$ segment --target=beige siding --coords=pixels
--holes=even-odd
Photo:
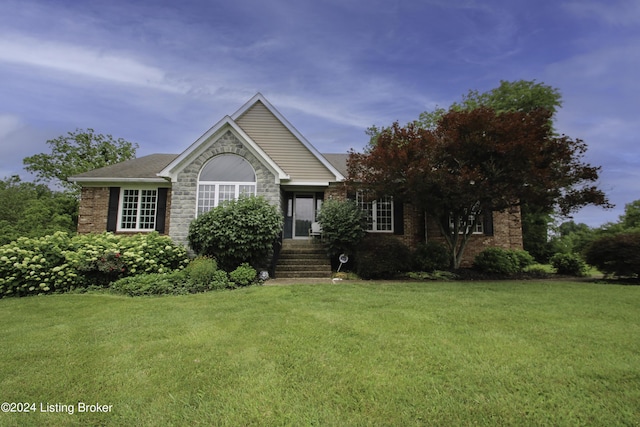
[[[257,102],[240,117],[235,121],[291,178],[292,182],[313,181],[335,181],[335,176],[286,128],[261,102]]]

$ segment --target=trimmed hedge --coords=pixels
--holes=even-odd
[[[78,235],[73,237],[63,232],[57,232],[52,235],[39,238],[22,238],[0,247],[0,297],[9,296],[20,296],[69,291],[75,289],[93,286],[105,286],[122,277],[146,273],[163,273],[182,268],[188,263],[187,251],[183,246],[175,245],[168,236],[161,236],[156,232],[130,236],[114,235],[110,233]]]

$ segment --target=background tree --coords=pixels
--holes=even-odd
[[[76,193],[80,190],[78,185],[67,181],[68,177],[94,169],[110,165],[134,158],[139,145],[126,141],[121,138],[115,139],[110,135],[96,134],[93,129],[89,128],[85,130],[80,129],[46,142],[51,148],[51,153],[47,154],[43,153],[27,157],[23,161],[26,170],[36,174],[36,181],[55,185]]]
[[[0,240],[0,246],[8,243],[20,237],[41,237],[59,231],[75,233],[76,229],[78,203],[77,199],[70,194],[52,191],[46,185],[27,182],[22,182],[17,175],[0,181]]]
[[[402,127],[397,123],[383,130],[363,153],[351,152],[348,164],[350,185],[371,190],[375,196],[392,195],[399,202],[410,202],[435,218],[451,252],[451,265],[458,269],[468,240],[473,232],[475,222],[483,212],[500,211],[520,205],[523,199],[546,209],[556,208],[565,215],[587,204],[607,205],[606,196],[592,184],[597,180],[599,168],[581,162],[587,146],[580,140],[554,134],[551,127],[551,112],[541,109],[524,112],[504,112],[499,114],[485,106],[470,110],[450,110],[438,120],[435,128],[428,129],[412,124]]]
[[[632,202],[625,205],[625,212],[620,218],[620,222],[623,228],[628,230],[635,229],[640,230],[640,199]]]

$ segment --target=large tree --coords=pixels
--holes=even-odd
[[[46,142],[51,148],[51,154],[42,153],[27,157],[23,161],[26,170],[36,174],[36,181],[60,186],[75,193],[80,189],[77,184],[69,182],[67,178],[90,170],[110,165],[134,158],[139,145],[127,141],[121,138],[116,139],[110,135],[96,134],[92,128],[85,129],[78,129]]]
[[[449,110],[471,110],[481,107],[489,107],[498,113],[509,112],[529,112],[542,108],[550,112],[550,119],[552,127],[555,114],[562,104],[560,91],[556,88],[534,80],[503,81],[497,87],[485,92],[471,90],[463,96],[461,102],[455,102],[450,106]],[[537,260],[542,262],[547,261],[552,254],[553,249],[548,240],[549,227],[553,220],[553,211],[534,204],[526,200],[522,200],[521,206],[523,237],[524,248],[532,254]],[[429,129],[433,129],[439,120],[448,110],[443,108],[437,108],[431,111],[424,111],[414,123],[418,126]],[[377,128],[372,127],[368,132],[372,135]]]
[[[348,163],[350,184],[356,187],[370,189],[372,196],[391,195],[401,202],[409,202],[435,218],[450,250],[452,267],[458,268],[469,238],[473,232],[476,220],[485,212],[503,211],[526,200],[546,208],[556,207],[561,213],[568,213],[587,204],[607,205],[606,197],[593,183],[597,180],[599,168],[581,162],[587,147],[583,141],[555,135],[551,125],[551,112],[545,109],[497,112],[491,108],[481,107],[468,110],[451,110],[438,119],[434,126],[424,127],[413,123],[403,127],[396,123],[378,133],[364,153],[351,152]]]

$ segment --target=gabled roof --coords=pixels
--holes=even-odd
[[[249,114],[256,107],[262,105],[302,146],[306,155],[313,157],[318,162],[333,176],[331,180],[340,181],[345,180],[345,176],[314,147],[261,93],[258,93],[247,102],[230,117],[243,128],[247,133],[251,134],[250,126],[245,123],[245,116]],[[259,140],[260,136],[257,131],[254,139],[257,143],[262,145],[264,150],[278,163],[288,172],[287,168],[283,165],[294,156],[303,154],[300,150],[285,152],[280,152],[269,145],[268,137],[263,140]],[[294,176],[293,179],[298,178]]]
[[[333,165],[333,167],[339,171],[344,177],[348,176],[347,162],[349,155],[348,153],[323,153],[322,156]]]
[[[157,176],[157,173],[173,161],[179,155],[175,154],[153,154],[136,158],[108,166],[96,169],[73,176],[68,178],[69,181],[79,183],[104,182],[166,182],[166,180]]]
[[[233,120],[230,116],[226,116],[216,124],[184,151],[168,165],[158,173],[158,176],[175,179],[179,171],[191,160],[198,156],[200,153],[208,148],[205,142],[229,130],[236,134],[236,137],[242,141],[246,142],[245,146],[274,173],[278,182],[283,179],[289,179],[289,176],[266,154],[262,148],[251,139]]]
[[[262,94],[258,93],[231,116],[226,116],[217,123],[180,154],[153,154],[97,169],[70,177],[70,181],[79,183],[132,182],[166,183],[167,179],[175,180],[179,172],[209,147],[208,141],[212,142],[230,130],[246,148],[274,174],[277,184],[284,180],[290,184],[305,185],[315,185],[332,181],[343,181],[346,176],[346,162],[347,154],[331,154],[324,156],[268,102]],[[287,169],[293,170],[297,176],[291,177]],[[284,148],[278,145],[285,140],[288,145]]]

